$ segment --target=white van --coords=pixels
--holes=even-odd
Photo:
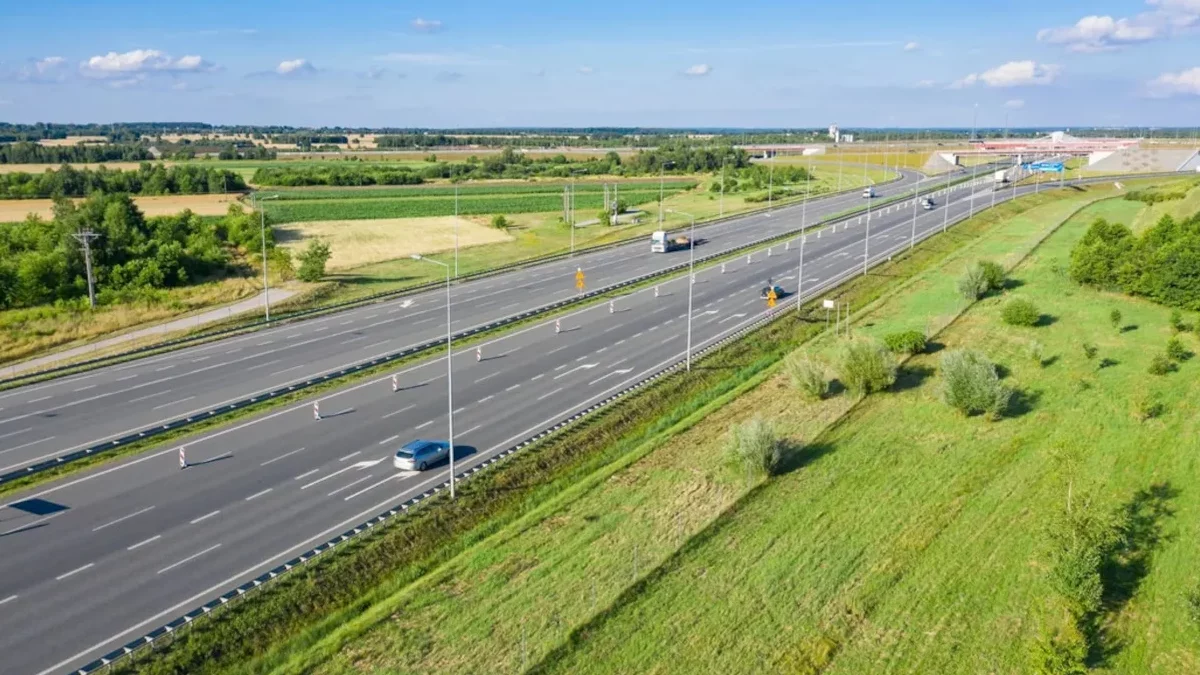
[[[862,197],[870,199],[875,197],[876,195],[873,187],[868,187],[863,190]]]

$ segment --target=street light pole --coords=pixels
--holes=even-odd
[[[720,211],[719,216],[723,218],[723,197],[725,188],[726,174],[726,160],[723,158],[722,167],[721,180],[720,199],[719,197]]]
[[[693,215],[684,212],[673,210],[672,212],[690,218],[689,257],[688,292],[687,326],[686,351],[685,356],[686,366],[686,370],[690,372],[691,362],[692,328],[693,300],[694,272],[694,253],[695,237],[694,233],[695,219]]]
[[[269,285],[268,278],[267,251],[265,239],[265,209],[258,206],[255,202],[255,193],[252,192],[252,208],[257,208],[260,214],[260,230],[262,253],[263,285],[265,317],[266,322],[270,322]],[[276,199],[280,196],[276,194],[256,201],[260,202],[272,199]]]
[[[459,275],[459,229],[458,225],[459,207],[459,191],[457,183],[455,186],[455,218],[454,222],[455,248],[454,277],[457,279]]]
[[[866,216],[866,227],[864,241],[864,255],[863,274],[866,275],[868,270],[869,252],[869,243],[870,223],[872,215],[871,210],[871,204],[873,196],[868,197]],[[864,154],[864,183],[867,183],[867,165],[866,154]]]
[[[447,356],[448,430],[450,482],[450,491],[451,499],[455,499],[455,454],[453,416],[454,411],[453,400],[452,369],[452,338],[451,315],[451,269],[449,264],[421,256],[420,254],[412,254],[413,260],[421,260],[439,265],[446,269],[446,298],[447,334],[446,338],[447,350]]]
[[[910,241],[910,252],[915,245],[916,222],[917,218],[917,212],[920,187],[922,179],[919,179],[917,186],[914,189],[912,225],[912,233]]]

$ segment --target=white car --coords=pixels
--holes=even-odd
[[[423,471],[448,457],[450,449],[449,443],[441,441],[415,440],[406,444],[396,451],[394,458],[394,467],[399,470],[410,471]]]
[[[862,197],[865,198],[873,198],[877,195],[872,187],[868,187],[863,190]]]

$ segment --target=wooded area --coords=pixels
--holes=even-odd
[[[245,191],[248,187],[241,175],[228,170],[192,165],[180,165],[168,167],[162,164],[142,163],[137,170],[111,170],[102,166],[96,169],[78,169],[68,165],[38,174],[19,172],[0,174],[0,199],[19,199],[69,197],[82,197],[97,192],[108,194],[115,193],[127,193],[137,195],[198,194],[214,194]]]
[[[1166,214],[1153,226],[1137,237],[1126,225],[1097,219],[1071,253],[1070,276],[1076,282],[1100,288],[1142,296],[1168,306],[1200,311],[1200,213],[1179,221]]]

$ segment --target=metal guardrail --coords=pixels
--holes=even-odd
[[[332,313],[417,294],[440,286],[442,281],[433,281],[400,289],[382,292],[330,305],[281,314],[269,321],[262,319],[239,325],[163,341],[137,348],[68,364],[23,373],[0,379],[0,387],[57,374],[65,375],[85,371],[111,362],[173,349],[221,336],[282,324],[316,315]],[[598,252],[638,242],[644,238],[639,236],[541,257],[460,275],[453,283],[468,282],[515,270],[563,260],[582,254]],[[769,207],[755,210],[704,221],[703,226],[713,225],[765,212]],[[821,195],[821,199],[855,193],[859,187]],[[902,180],[903,174],[880,185],[889,185]],[[688,230],[686,225],[669,232],[682,232]]]
[[[198,619],[228,606],[290,571],[307,564],[352,539],[366,533],[421,504],[449,487],[450,482],[449,478],[441,483],[287,561],[243,584],[71,672],[77,675],[90,675],[102,671],[127,658],[135,658],[140,651],[154,647],[155,642],[169,639]],[[677,371],[684,363],[684,357],[595,404],[575,413],[455,476],[457,482],[467,480],[475,474],[488,469],[586,417],[594,414],[647,386]],[[782,302],[778,308],[764,312],[756,319],[693,352],[693,358],[698,359],[780,318],[804,299],[798,294]],[[856,266],[819,284],[807,293],[810,298],[861,273]],[[878,265],[909,246],[909,242],[901,242],[867,260],[869,266]],[[1077,179],[1073,184],[1088,184],[1108,181],[1112,177]],[[939,228],[929,228],[918,240],[922,242],[940,233]],[[970,214],[962,214],[951,222],[955,225],[970,218]],[[984,204],[977,213],[993,208]],[[1174,172],[1162,175],[1178,175]]]

